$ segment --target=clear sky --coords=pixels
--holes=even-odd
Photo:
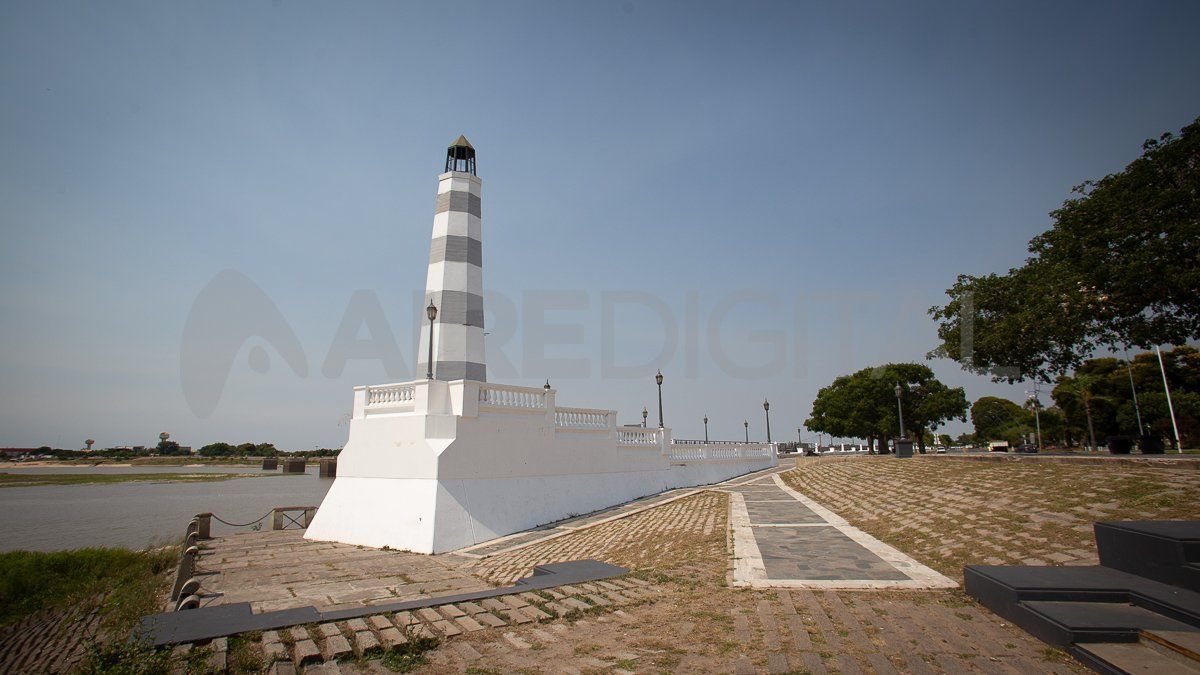
[[[742,419],[762,438],[762,399],[770,397],[775,438],[793,438],[817,389],[839,374],[887,361],[920,360],[936,341],[927,313],[959,273],[999,272],[1022,261],[1027,243],[1076,183],[1121,169],[1146,140],[1200,116],[1200,4],[1193,2],[882,3],[786,2],[305,3],[273,2],[133,3],[7,2],[0,5],[0,383],[0,446],[151,444],[164,429],[182,443],[271,441],[289,450],[343,444],[353,385],[414,378],[415,314],[424,284],[436,184],[447,144],[462,132],[476,145],[484,188],[484,276],[488,291],[491,380],[537,386],[550,377],[564,405],[617,408],[621,423],[638,421],[644,404],[655,421],[653,370],[663,369],[666,423],[681,437],[698,438],[707,412],[712,437],[740,438]],[[277,308],[300,342],[305,368],[293,371],[274,340],[251,336],[258,318],[230,298],[228,316],[205,316],[203,331],[244,336],[215,410],[203,417],[185,399],[179,370],[185,323],[200,290],[227,268],[243,273]],[[338,334],[348,309],[378,303],[404,359],[403,373],[373,357],[330,366],[347,348]],[[997,386],[948,362],[932,362],[939,376],[975,397],[989,393],[1021,398],[1024,387]],[[621,301],[606,321],[604,301]]]

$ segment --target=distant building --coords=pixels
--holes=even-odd
[[[6,458],[11,459],[18,457],[38,454],[42,451],[38,448],[0,448],[0,454]]]

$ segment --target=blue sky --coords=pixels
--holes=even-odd
[[[391,381],[378,359],[350,361],[336,378],[321,371],[353,293],[367,289],[377,300],[412,371],[415,299],[423,288],[436,181],[447,142],[464,132],[477,148],[484,187],[484,287],[515,302],[514,335],[504,344],[489,343],[489,362],[512,361],[516,371],[491,378],[531,386],[551,377],[564,405],[617,408],[626,423],[654,404],[653,370],[664,370],[666,421],[680,437],[698,437],[707,411],[712,437],[740,438],[745,417],[761,438],[762,398],[771,398],[774,436],[793,437],[817,389],[839,374],[887,361],[918,360],[934,345],[935,327],[925,314],[959,273],[999,272],[1022,261],[1026,245],[1077,182],[1118,170],[1139,153],[1142,141],[1200,116],[1199,6],[1194,3],[748,3],[616,2],[572,3],[285,3],[4,3],[0,8],[0,330],[0,444],[8,446],[152,443],[163,429],[185,444],[253,440],[293,449],[342,444],[353,385]],[[201,418],[186,404],[179,379],[184,322],[199,291],[225,268],[244,273],[273,301],[299,338],[308,366],[301,377],[260,337],[243,344],[214,413]],[[678,335],[677,348],[661,354],[668,330],[649,310],[626,306],[603,328],[604,293],[643,292],[661,301]],[[938,375],[969,393],[1020,397],[1024,388],[995,385],[948,362],[931,363]],[[604,335],[611,334],[615,362],[647,366],[644,378],[606,375],[601,366]],[[532,337],[580,340],[532,351],[573,364],[525,361]],[[576,308],[522,318],[540,292]],[[271,357],[267,373],[253,371],[246,356],[258,345]],[[234,314],[212,324],[243,332],[253,318]]]

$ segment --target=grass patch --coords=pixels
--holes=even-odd
[[[102,612],[109,623],[118,627],[130,627],[143,615],[154,611],[165,580],[163,573],[174,567],[179,551],[173,548],[139,551],[116,548],[84,548],[73,550],[48,553],[21,551],[0,553],[0,624],[6,624],[42,610],[63,608],[97,602],[101,595]]]
[[[281,475],[268,473],[141,473],[111,474],[36,474],[0,472],[0,488],[59,485],[107,484],[129,482],[208,482],[228,480],[232,479]]]
[[[439,639],[410,636],[410,640],[391,651],[386,652],[380,660],[381,664],[393,672],[408,672],[427,662],[427,653],[437,648]]]

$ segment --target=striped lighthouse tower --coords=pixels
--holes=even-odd
[[[481,181],[476,174],[475,150],[461,134],[447,149],[445,172],[439,175],[438,189],[427,278],[425,304],[433,303],[437,310],[433,325],[433,378],[444,381],[461,380],[486,381],[484,346],[481,227]],[[428,315],[423,311],[417,373],[426,373],[428,369],[430,332]]]

